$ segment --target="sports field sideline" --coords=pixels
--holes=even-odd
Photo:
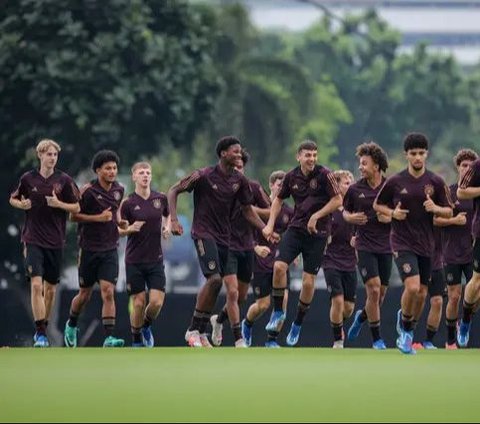
[[[478,403],[478,379],[480,372],[480,350],[444,351],[422,351],[414,356],[401,355],[396,349],[377,351],[369,349],[346,349],[342,350],[303,348],[291,349],[271,349],[255,348],[240,350],[231,348],[203,349],[171,348],[106,350],[99,348],[85,348],[70,350],[58,348],[48,349],[11,348],[0,350],[0,421],[71,422],[113,421],[120,422],[170,421],[209,422],[232,421],[359,421],[363,422],[402,421],[472,422],[480,419]]]

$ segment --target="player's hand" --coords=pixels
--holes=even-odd
[[[162,238],[166,240],[170,238],[172,234],[172,231],[171,224],[169,224],[162,227]]]
[[[174,236],[181,236],[183,233],[183,228],[181,224],[180,224],[178,220],[172,220],[171,223],[171,231]]]
[[[460,226],[462,226],[466,225],[467,221],[467,213],[465,212],[460,212],[456,217],[456,224]]]
[[[49,207],[58,208],[60,207],[61,203],[57,197],[57,196],[54,189],[51,196],[45,196],[45,198]]]
[[[395,208],[392,215],[392,218],[397,220],[402,221],[406,219],[408,215],[409,211],[410,210],[402,209],[401,206],[401,202],[399,202]]]
[[[127,220],[121,219],[118,222],[117,226],[123,230],[128,230],[129,228],[129,222]]]
[[[426,211],[431,213],[435,213],[437,206],[433,201],[430,196],[431,195],[427,195],[427,199],[423,204]]]
[[[140,232],[141,229],[145,223],[145,221],[135,221],[132,225],[128,226],[128,231],[132,233],[136,233]],[[127,223],[128,225],[128,221],[126,221]]]
[[[273,229],[270,225],[266,225],[262,230],[262,234],[263,236],[268,241],[273,233]]]
[[[23,210],[27,210],[31,209],[32,205],[32,204],[30,199],[26,199],[22,194],[20,202],[20,208]]]
[[[275,244],[279,242],[281,238],[279,234],[275,232],[273,232],[267,240],[268,241],[271,243],[275,243]]]
[[[111,210],[111,207],[108,208],[102,211],[102,213],[98,215],[98,221],[101,222],[108,222],[112,221],[113,217]]]
[[[356,236],[352,236],[350,240],[350,246],[354,248],[356,248]]]
[[[313,215],[312,215],[309,220],[307,225],[307,229],[310,234],[317,234],[318,231],[317,231],[316,227],[318,219]]]
[[[380,213],[377,213],[377,218],[380,223],[382,223],[386,224],[391,223],[391,217],[385,215]]]
[[[368,220],[368,219],[367,215],[363,212],[355,212],[357,213],[353,213],[349,214],[349,223],[353,225],[363,225],[367,224]]]
[[[271,252],[270,248],[266,246],[261,246],[257,245],[259,246],[255,246],[254,250],[257,255],[258,256],[262,258],[266,258]]]

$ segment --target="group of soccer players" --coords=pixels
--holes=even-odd
[[[152,174],[149,162],[138,162],[132,166],[133,193],[125,197],[123,188],[116,180],[120,160],[114,151],[102,150],[95,154],[91,164],[97,178],[79,190],[71,177],[56,168],[60,146],[53,140],[41,140],[36,148],[41,167],[24,174],[10,198],[11,205],[25,211],[25,224],[22,233],[26,273],[31,282],[31,302],[35,324],[34,347],[49,347],[46,331],[60,276],[67,218],[78,223],[79,262],[79,291],[72,301],[64,332],[65,346],[76,347],[78,343],[78,319],[98,282],[103,303],[102,320],[105,333],[104,347],[121,347],[126,341],[114,336],[116,314],[114,290],[118,274],[118,237],[128,237],[125,257],[128,291],[132,301],[131,321],[132,347],[154,347],[152,324],[159,315],[166,294],[161,238],[184,233],[176,213],[178,194],[193,191],[194,209],[191,233],[206,282],[201,286],[185,341],[193,347],[221,346],[224,323],[229,322],[237,347],[251,346],[254,322],[274,304],[266,329],[268,336],[267,347],[279,347],[277,340],[286,317],[290,266],[300,254],[303,260],[302,286],[295,318],[286,337],[287,346],[298,344],[303,322],[314,296],[316,274],[323,268],[331,301],[330,318],[334,348],[343,348],[345,338],[354,342],[367,320],[374,349],[387,349],[381,335],[380,310],[387,291],[394,260],[405,285],[397,318],[397,346],[402,353],[413,354],[416,348],[434,348],[433,339],[440,326],[444,291],[448,288],[446,315],[449,350],[467,346],[472,317],[480,300],[480,161],[476,153],[468,149],[461,149],[454,158],[459,182],[448,187],[440,176],[426,169],[429,145],[426,135],[411,132],[403,139],[407,169],[386,179],[388,159],[382,148],[374,142],[363,143],[356,148],[361,179],[355,182],[351,172],[343,170],[333,172],[317,163],[317,145],[308,140],[299,144],[296,156],[299,165],[289,172],[275,171],[270,175],[268,196],[260,184],[244,176],[249,156],[236,137],[222,137],[216,144],[217,165],[196,170],[172,186],[166,194],[151,189]],[[344,322],[354,313],[358,271],[365,285],[367,297],[364,307],[355,313],[352,324],[345,335]],[[429,294],[430,300],[426,341],[413,343],[414,331]],[[244,319],[240,318],[240,305],[246,301],[250,285],[255,298]],[[221,288],[226,290],[226,302],[217,314],[213,314]],[[463,315],[459,323],[459,306],[462,293],[462,274],[467,281],[463,303]],[[293,209],[284,202],[290,197],[294,200]]]

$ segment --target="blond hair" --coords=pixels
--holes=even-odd
[[[139,169],[151,169],[151,167],[150,163],[143,161],[142,161],[134,164],[131,169],[132,174]]]
[[[59,144],[53,140],[49,139],[43,139],[38,142],[36,149],[37,154],[41,154],[46,152],[50,147],[54,147],[59,153],[61,150],[61,148]]]
[[[354,178],[353,173],[347,170],[337,170],[333,172],[337,182],[340,182],[342,178],[348,178],[352,181],[354,181]]]

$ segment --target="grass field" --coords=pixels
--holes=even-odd
[[[393,349],[382,352],[359,349],[332,350],[328,349],[228,349],[196,350],[184,348],[126,349],[109,350],[84,348],[75,350],[59,349],[36,350],[25,348],[15,349],[0,349],[0,421],[72,422],[113,421],[119,422],[152,421],[197,421],[206,422],[235,421],[359,421],[363,422],[394,421],[478,422],[480,418],[478,399],[478,379],[480,375],[480,350],[419,352],[416,356],[406,356]]]

